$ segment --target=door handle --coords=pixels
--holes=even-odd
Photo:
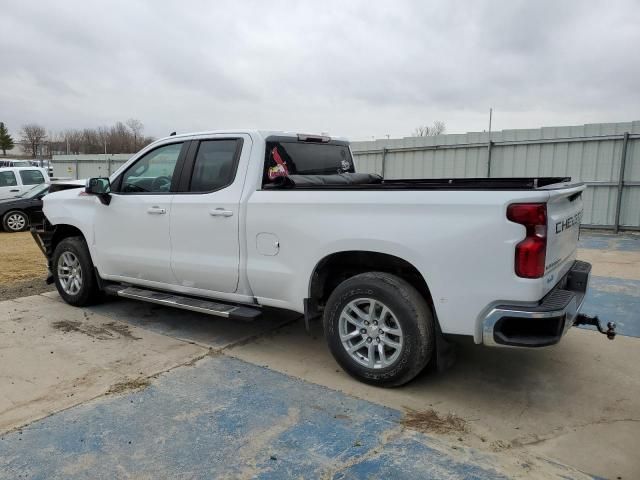
[[[217,208],[214,210],[209,211],[210,216],[218,216],[229,217],[233,215],[233,212],[229,210],[226,210],[222,208]]]
[[[147,210],[147,213],[152,214],[166,214],[166,209],[155,206],[151,207]]]
[[[21,190],[17,189],[11,189],[10,192],[18,192]]]

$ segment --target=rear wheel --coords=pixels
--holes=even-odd
[[[324,317],[325,335],[334,358],[349,374],[366,383],[383,386],[399,386],[413,379],[428,363],[434,352],[435,327],[431,310],[423,297],[415,288],[402,278],[382,272],[371,272],[352,277],[341,283],[332,293],[326,305]]]
[[[80,237],[69,237],[64,239],[56,246],[52,259],[52,267],[55,284],[60,295],[67,303],[76,306],[86,306],[96,303],[101,297],[95,275],[94,268],[86,242]]]
[[[15,210],[17,211],[11,211],[5,214],[3,218],[3,226],[6,231],[13,232],[19,232],[27,229],[29,225],[29,221],[28,216],[24,212]]]

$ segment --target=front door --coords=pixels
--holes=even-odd
[[[99,271],[103,278],[126,281],[142,280],[167,284],[176,283],[170,265],[171,240],[169,234],[174,185],[177,180],[177,166],[185,148],[185,142],[180,142],[161,146],[145,154],[123,172],[112,184],[111,201],[109,205],[97,204],[94,227],[95,231],[95,245],[94,250]]]
[[[250,137],[242,135],[234,138],[224,137],[201,140],[192,148],[183,168],[188,181],[183,185],[183,192],[176,195],[173,202],[171,220],[172,257],[171,264],[180,286],[214,292],[234,293],[237,289],[239,274],[239,227],[240,199],[244,182],[244,173],[237,172],[241,155],[247,155],[250,150]]]

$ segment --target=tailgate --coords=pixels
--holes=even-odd
[[[547,215],[548,219],[547,230],[547,246],[545,267],[546,291],[550,290],[563,275],[567,273],[576,257],[580,224],[583,212],[583,203],[582,194],[586,187],[583,185],[574,187],[549,191],[550,195],[547,206]]]

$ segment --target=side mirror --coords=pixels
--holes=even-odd
[[[105,205],[109,205],[111,198],[110,194],[111,192],[111,187],[109,178],[103,177],[96,177],[88,179],[85,188],[85,193],[98,196],[101,202]]]

